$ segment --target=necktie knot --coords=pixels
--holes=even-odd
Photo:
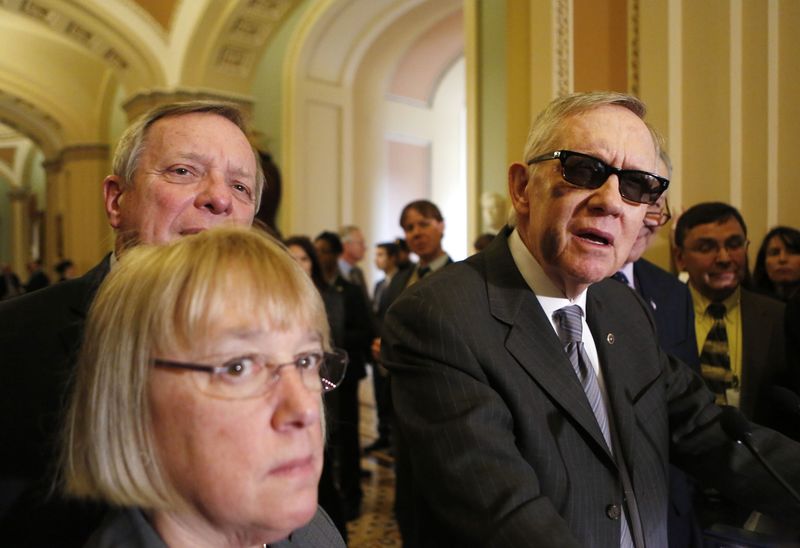
[[[721,303],[710,303],[707,308],[707,312],[710,316],[716,320],[720,320],[723,319],[726,311],[725,305]]]
[[[627,277],[624,272],[620,271],[619,271],[612,275],[613,279],[617,281],[626,285],[629,285],[629,281]]]
[[[423,266],[418,269],[418,275],[419,279],[421,279],[431,273],[431,268],[428,266]]]
[[[572,343],[577,343],[582,341],[582,318],[583,312],[579,305],[571,305],[561,308],[554,313],[554,317],[559,327],[558,331],[562,344],[566,345]]]

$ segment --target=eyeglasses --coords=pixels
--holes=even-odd
[[[529,159],[527,165],[550,160],[559,160],[562,167],[562,176],[565,181],[582,188],[593,189],[600,188],[612,174],[618,175],[619,183],[619,191],[622,197],[633,202],[648,204],[655,204],[660,195],[666,190],[669,184],[669,180],[648,172],[636,170],[624,170],[610,166],[603,161],[592,156],[567,150],[559,150]]]
[[[660,227],[665,225],[671,218],[671,213],[669,209],[668,203],[665,198],[663,207],[653,211],[646,211],[643,223],[649,227]]]
[[[193,381],[200,391],[210,396],[223,399],[245,399],[258,397],[268,394],[277,384],[284,367],[294,366],[299,373],[305,387],[311,392],[329,392],[338,386],[343,380],[348,360],[347,352],[338,348],[330,352],[315,351],[301,354],[290,362],[279,364],[270,364],[265,356],[256,354],[238,357],[227,361],[219,366],[154,359],[153,364],[157,367],[186,370],[190,371]]]
[[[702,238],[692,244],[688,248],[691,252],[703,255],[716,254],[723,248],[729,253],[737,252],[743,249],[749,242],[744,236],[737,235],[731,236],[723,242],[708,238]]]

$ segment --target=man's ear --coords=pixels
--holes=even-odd
[[[676,245],[674,248],[674,253],[673,253],[675,264],[679,271],[685,271],[685,264],[683,258],[683,249],[679,246]]]
[[[521,216],[527,216],[530,208],[529,197],[527,192],[529,177],[527,167],[519,163],[514,163],[509,167],[508,174],[508,184],[509,194],[513,208]]]
[[[121,219],[120,198],[124,192],[119,177],[115,175],[109,175],[104,179],[103,184],[104,203],[109,223],[114,229],[118,229],[121,225]]]

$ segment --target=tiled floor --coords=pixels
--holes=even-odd
[[[394,494],[394,475],[392,457],[386,452],[380,451],[362,458],[362,468],[372,472],[372,476],[362,481],[364,496],[361,515],[358,519],[348,523],[349,548],[388,547],[401,547],[399,531],[393,514]],[[374,399],[372,392],[372,380],[368,377],[361,382],[360,391],[360,422],[361,446],[364,447],[376,439]]]

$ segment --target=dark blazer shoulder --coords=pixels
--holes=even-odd
[[[659,343],[666,352],[678,358],[699,373],[700,366],[694,321],[694,311],[692,297],[687,285],[683,283],[675,276],[645,259],[640,259],[634,263],[634,274],[638,290],[645,301],[651,306],[658,330]]]
[[[330,518],[320,506],[316,514],[309,523],[291,534],[288,539],[268,545],[272,548],[297,547],[302,548],[344,548],[345,546],[343,539]]]
[[[0,303],[0,331],[30,328],[29,323],[35,321],[38,329],[51,324],[56,324],[75,317],[84,317],[100,284],[110,270],[110,255],[107,255],[102,261],[81,277],[57,283],[37,291],[4,301]]]

